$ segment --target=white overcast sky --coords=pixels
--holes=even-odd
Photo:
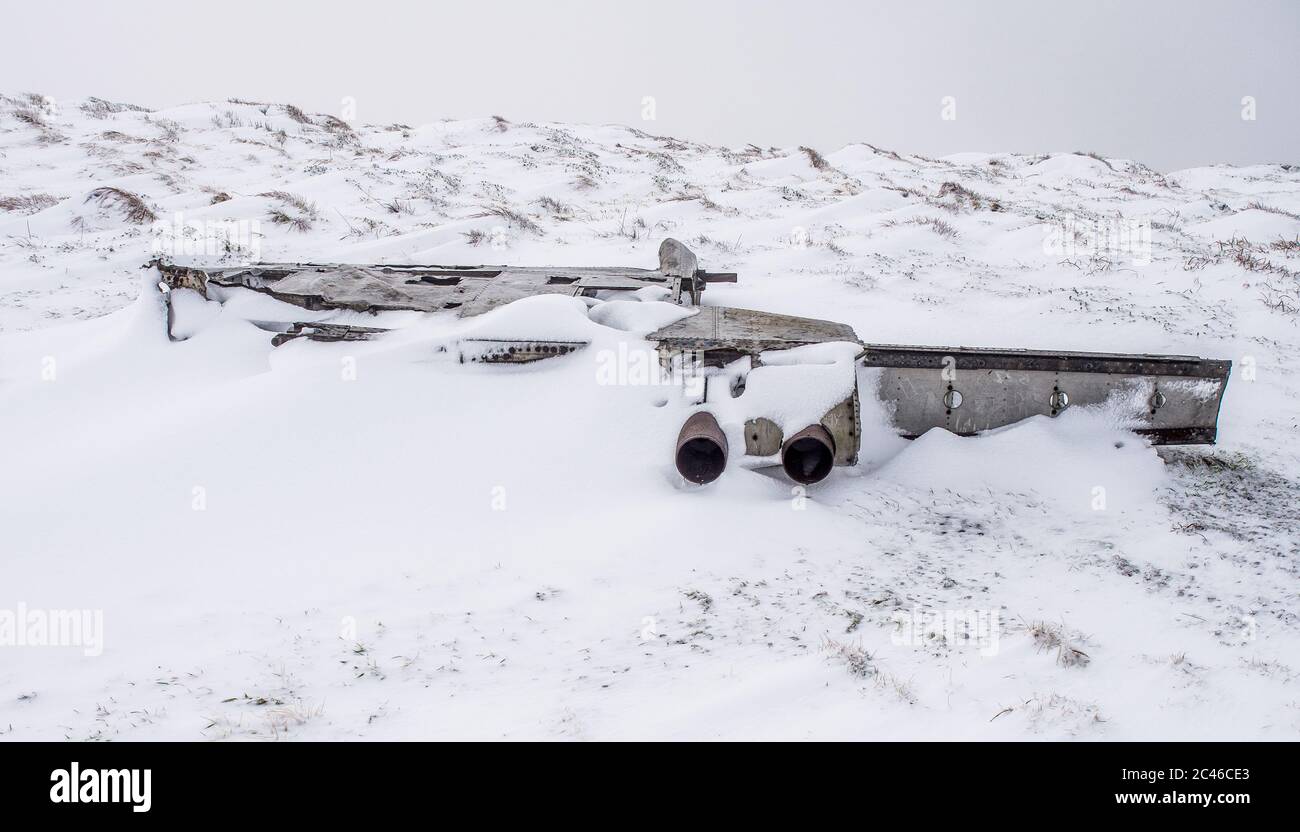
[[[1209,163],[1300,162],[1300,0],[1206,0],[911,2],[833,1],[657,2],[391,2],[375,0],[295,2],[6,0],[0,66],[0,93],[37,92],[63,101],[91,95],[155,107],[232,98],[295,103],[308,111],[339,113],[344,97],[354,98],[359,121],[413,123],[499,114],[515,121],[619,122],[657,133],[721,144],[811,145],[827,153],[855,140],[934,156],[959,151],[1087,151],[1140,160],[1163,170]],[[946,96],[956,99],[956,120],[941,118]],[[1245,96],[1255,99],[1255,120],[1241,118]],[[654,121],[643,119],[644,98],[654,98]]]

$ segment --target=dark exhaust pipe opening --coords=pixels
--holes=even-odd
[[[698,485],[710,483],[721,475],[726,465],[728,450],[728,443],[715,418],[709,413],[699,412],[692,415],[683,426],[678,438],[675,459],[677,471],[687,480]]]
[[[835,451],[835,443],[829,432],[821,425],[813,425],[803,429],[789,438],[783,443],[781,453],[782,465],[787,474],[792,480],[805,485],[816,483],[825,478],[833,468]]]

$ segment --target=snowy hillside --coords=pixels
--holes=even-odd
[[[0,96],[0,737],[5,739],[644,738],[1300,739],[1300,166],[1210,167],[1160,174],[1137,163],[1068,150],[1035,156],[972,152],[935,160],[859,143],[843,148],[715,148],[621,127],[477,121],[361,126],[279,104],[194,104],[158,112],[94,99],[53,107],[38,96]],[[189,341],[168,342],[146,263],[160,251],[206,261],[654,266],[662,238],[682,239],[709,270],[739,272],[739,284],[710,286],[705,302],[844,321],[866,342],[1185,354],[1233,360],[1215,447],[1155,449],[1096,414],[1074,409],[972,439],[933,432],[912,443],[894,438],[868,404],[861,462],[798,494],[782,477],[733,465],[710,487],[684,486],[670,456],[684,410],[656,385],[602,385],[586,352],[518,368],[458,365],[430,346],[466,322],[406,312],[403,332],[368,343],[270,345],[270,334],[216,308]],[[18,610],[95,610],[102,615],[102,649],[15,644]],[[610,347],[643,348],[647,327],[575,320]],[[963,640],[911,624],[976,615],[989,638]]]

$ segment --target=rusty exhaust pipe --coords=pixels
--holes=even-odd
[[[813,484],[825,478],[830,472],[834,464],[835,448],[834,440],[826,428],[818,423],[807,427],[785,440],[781,449],[782,466],[792,480],[805,485]]]
[[[728,443],[715,417],[708,412],[697,412],[688,418],[681,430],[677,442],[675,459],[677,471],[687,480],[698,485],[707,484],[718,478],[725,468],[728,454]]]

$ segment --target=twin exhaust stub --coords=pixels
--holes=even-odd
[[[817,424],[806,427],[784,441],[781,448],[782,467],[791,479],[803,485],[813,484],[822,480],[829,474],[834,464],[835,452],[835,442],[829,431],[823,425]]]
[[[717,479],[725,470],[729,447],[726,437],[715,417],[708,412],[700,411],[688,418],[679,433],[676,447],[675,462],[678,472],[689,482],[699,485],[707,484]],[[836,445],[832,434],[822,424],[813,424],[786,438],[780,447],[781,466],[788,476],[797,483],[808,485],[821,481],[831,472],[835,462]]]
[[[716,419],[712,414],[700,411],[689,417],[679,433],[676,449],[675,460],[678,472],[688,481],[698,485],[707,484],[717,479],[725,469],[728,455],[728,442]]]

